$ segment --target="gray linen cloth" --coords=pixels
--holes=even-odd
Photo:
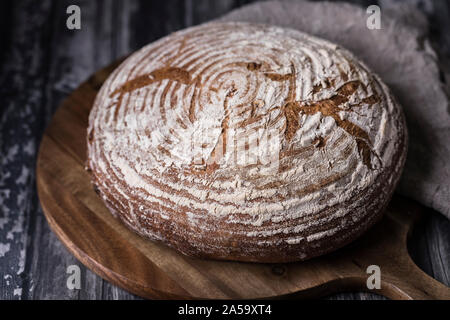
[[[296,29],[334,42],[350,50],[385,81],[401,104],[406,115],[410,140],[406,165],[397,192],[414,199],[450,217],[450,116],[448,99],[445,86],[440,79],[437,55],[431,47],[427,37],[428,26],[425,16],[412,6],[396,4],[392,1],[381,1],[381,29],[370,30],[365,23],[370,14],[364,8],[346,3],[312,2],[304,1],[271,1],[256,3],[237,9],[218,19],[220,21],[243,21],[276,25]]]

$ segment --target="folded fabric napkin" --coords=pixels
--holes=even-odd
[[[365,8],[345,3],[313,2],[303,1],[272,1],[252,4],[233,11],[217,20],[224,21],[243,21],[276,25],[296,29],[334,42],[350,50],[363,61],[388,84],[392,91],[403,107],[406,116],[410,140],[407,160],[402,178],[398,187],[398,192],[440,212],[450,218],[450,118],[448,98],[445,91],[445,87],[440,78],[437,55],[432,49],[426,36],[428,29],[427,21],[423,14],[412,6],[399,5],[389,1],[382,1],[381,18],[381,29],[370,30],[366,23],[369,16]]]

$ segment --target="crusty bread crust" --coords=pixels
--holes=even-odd
[[[146,46],[132,55],[115,70],[101,88],[90,115],[88,133],[88,166],[92,173],[92,181],[109,210],[133,230],[149,239],[160,241],[185,254],[205,258],[260,262],[284,262],[304,260],[335,250],[354,240],[378,220],[392,195],[401,173],[406,156],[407,136],[405,121],[400,107],[382,81],[346,50],[331,43],[293,30],[265,25],[242,23],[210,23],[175,33]]]

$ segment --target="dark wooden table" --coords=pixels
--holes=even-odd
[[[205,0],[122,1],[118,0],[90,1],[55,1],[0,1],[0,4],[0,192],[0,299],[137,299],[139,298],[110,284],[88,270],[72,256],[50,230],[40,207],[35,185],[35,160],[42,133],[58,105],[65,96],[96,70],[146,44],[174,31],[212,19],[253,1],[237,0],[209,1]],[[430,275],[447,285],[450,285],[450,223],[444,216],[430,210],[428,217],[415,231],[410,242],[410,251],[417,264]],[[444,65],[449,71],[450,51],[450,3],[444,0],[415,0],[411,2],[426,14],[430,22],[430,35]],[[66,8],[73,3],[81,7],[81,30],[67,30],[66,25]],[[78,265],[81,269],[81,290],[71,290],[67,288],[67,268],[71,265]],[[332,299],[381,299],[378,295],[363,293],[342,293],[327,298]],[[382,4],[387,1],[349,1],[365,6],[372,4]],[[448,71],[442,77],[450,77]]]

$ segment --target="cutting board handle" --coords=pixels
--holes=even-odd
[[[381,294],[391,299],[418,300],[450,300],[450,288],[429,276],[418,267],[412,260],[409,255],[400,254],[396,263],[390,264],[387,269],[382,270],[382,290]]]
[[[423,222],[426,216],[426,208],[409,199],[397,195],[391,201],[384,218],[378,226],[378,232],[371,232],[357,242],[353,250],[346,251],[342,250],[339,262],[345,265],[344,259],[355,262],[359,269],[354,273],[349,273],[347,281],[343,281],[344,285],[354,283],[358,283],[357,289],[382,295],[390,299],[417,300],[450,300],[450,288],[429,276],[415,264],[408,251],[408,242],[416,225]],[[368,289],[367,282],[367,272],[366,268],[371,265],[379,266],[381,275],[381,289]],[[349,270],[348,265],[340,270]]]

